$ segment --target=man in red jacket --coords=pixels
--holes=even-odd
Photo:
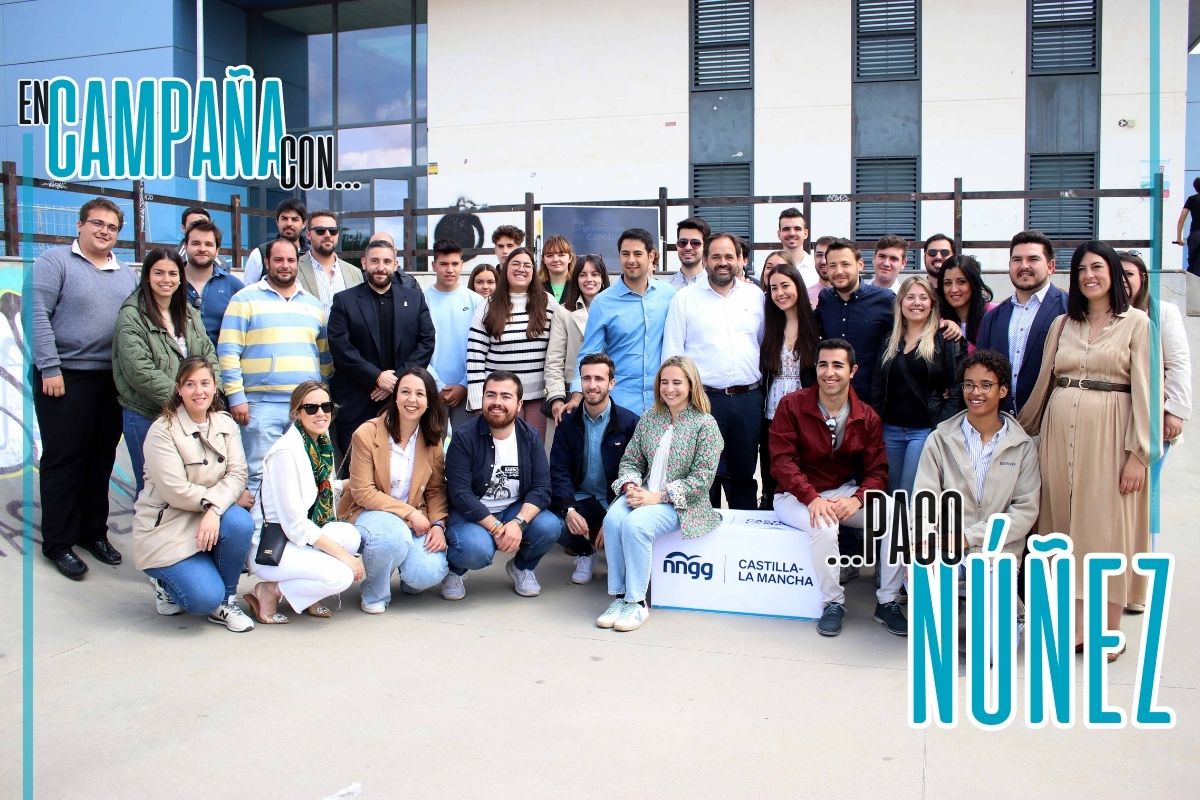
[[[818,633],[831,637],[841,633],[845,596],[839,581],[838,529],[840,525],[864,527],[864,494],[869,490],[887,490],[888,468],[879,415],[857,397],[850,385],[857,369],[853,345],[843,339],[827,339],[818,345],[816,386],[788,394],[780,401],[770,432],[771,471],[778,484],[773,506],[780,521],[809,535],[814,572],[823,596],[824,610],[817,627]],[[886,535],[882,543],[881,578],[874,619],[895,635],[907,636],[907,621],[898,600],[904,567],[886,563],[891,543]]]

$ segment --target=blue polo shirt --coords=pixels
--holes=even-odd
[[[844,338],[854,347],[859,370],[851,383],[860,398],[871,398],[872,380],[882,346],[891,333],[896,295],[890,290],[860,283],[859,288],[844,301],[833,287],[821,290],[816,311],[823,338]]]
[[[222,267],[214,265],[213,274],[204,287],[202,296],[184,277],[189,303],[200,311],[206,333],[216,348],[223,318],[232,296],[245,287],[243,282],[232,275]]]

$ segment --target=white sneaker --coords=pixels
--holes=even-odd
[[[172,616],[182,614],[182,608],[174,602],[165,588],[158,579],[151,578],[150,583],[154,587],[156,596],[156,607],[158,614],[166,616]]]
[[[444,600],[460,600],[465,597],[466,591],[463,577],[452,572],[446,575],[441,584],[441,595]]]
[[[625,607],[613,625],[613,629],[620,632],[629,632],[641,627],[648,619],[650,613],[648,606],[635,603],[626,603]]]
[[[574,560],[575,566],[574,570],[571,576],[571,583],[582,585],[588,583],[592,580],[595,554],[576,556]]]
[[[608,607],[596,621],[596,626],[605,629],[609,629],[613,628],[615,622],[620,616],[627,602],[622,597],[616,597]]]
[[[245,632],[254,628],[254,621],[242,611],[240,607],[235,603],[227,601],[216,608],[208,617],[209,621],[218,624],[223,624],[229,630],[233,632]]]
[[[506,565],[506,572],[514,584],[515,593],[524,597],[534,597],[540,595],[541,587],[537,580],[533,570],[523,570],[515,567],[515,559],[510,559]]]
[[[379,615],[384,613],[387,607],[387,603],[384,601],[377,601],[379,602],[371,603],[361,602],[360,607],[363,612],[374,615]]]

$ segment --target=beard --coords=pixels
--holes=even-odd
[[[514,422],[516,418],[516,411],[499,406],[490,406],[485,411],[485,418],[490,427],[495,428],[502,428],[506,427]]]

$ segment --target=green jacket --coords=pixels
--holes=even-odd
[[[157,418],[174,391],[176,375],[183,356],[177,343],[164,328],[150,321],[138,310],[138,293],[134,292],[122,305],[119,311],[113,342],[113,372],[120,403],[123,407],[152,419]],[[215,349],[205,331],[199,311],[188,304],[185,337],[188,355],[203,355],[212,365],[219,389],[220,374]]]

